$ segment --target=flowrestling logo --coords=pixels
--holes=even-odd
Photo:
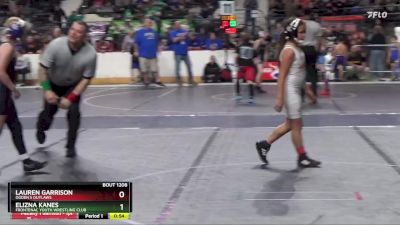
[[[385,11],[368,11],[367,14],[367,18],[370,19],[386,19],[388,17],[388,13]]]

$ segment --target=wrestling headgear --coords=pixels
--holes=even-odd
[[[24,28],[26,27],[27,23],[23,20],[21,18],[15,17],[10,17],[5,21],[4,25],[6,28],[5,33],[12,38],[15,39],[22,37],[22,36],[24,32]]]
[[[297,40],[297,35],[299,27],[300,27],[301,19],[297,18],[292,18],[290,19],[289,19],[284,31],[283,34],[284,35],[286,40],[290,40],[290,39],[298,41]]]

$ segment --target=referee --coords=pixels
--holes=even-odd
[[[71,26],[67,37],[61,37],[52,41],[45,50],[40,60],[40,68],[39,75],[44,93],[44,108],[39,115],[37,123],[37,127],[36,138],[40,144],[44,143],[46,138],[45,132],[50,128],[54,117],[59,108],[68,110],[67,117],[68,124],[67,147],[66,157],[76,157],[76,151],[75,146],[77,138],[77,134],[80,124],[80,108],[79,110],[80,97],[87,87],[95,74],[97,56],[94,47],[87,43],[86,39],[88,28],[87,24],[81,21],[76,21]]]
[[[306,30],[304,42],[302,44],[302,50],[304,51],[306,59],[306,81],[311,83],[311,88],[316,98],[318,96],[317,92],[318,72],[317,74],[316,63],[318,58],[318,54],[320,45],[320,40],[322,35],[322,31],[321,26],[318,22],[314,21],[309,15],[312,13],[310,10],[306,10],[304,18],[306,25]]]

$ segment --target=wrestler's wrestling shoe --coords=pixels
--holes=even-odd
[[[298,163],[297,163],[299,168],[315,168],[320,167],[321,163],[321,162],[310,158],[305,154],[300,154],[298,158]]]
[[[266,164],[268,164],[267,155],[267,154],[270,149],[271,145],[266,142],[268,141],[262,140],[264,141],[257,142],[256,145],[257,152],[261,161]]]

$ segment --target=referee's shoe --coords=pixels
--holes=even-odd
[[[24,160],[23,161],[23,169],[25,172],[29,172],[41,169],[45,167],[47,163],[48,162],[40,162],[33,160],[29,158]]]
[[[37,129],[36,134],[36,138],[39,144],[43,144],[44,143],[46,139],[46,135],[44,131],[39,129]]]

